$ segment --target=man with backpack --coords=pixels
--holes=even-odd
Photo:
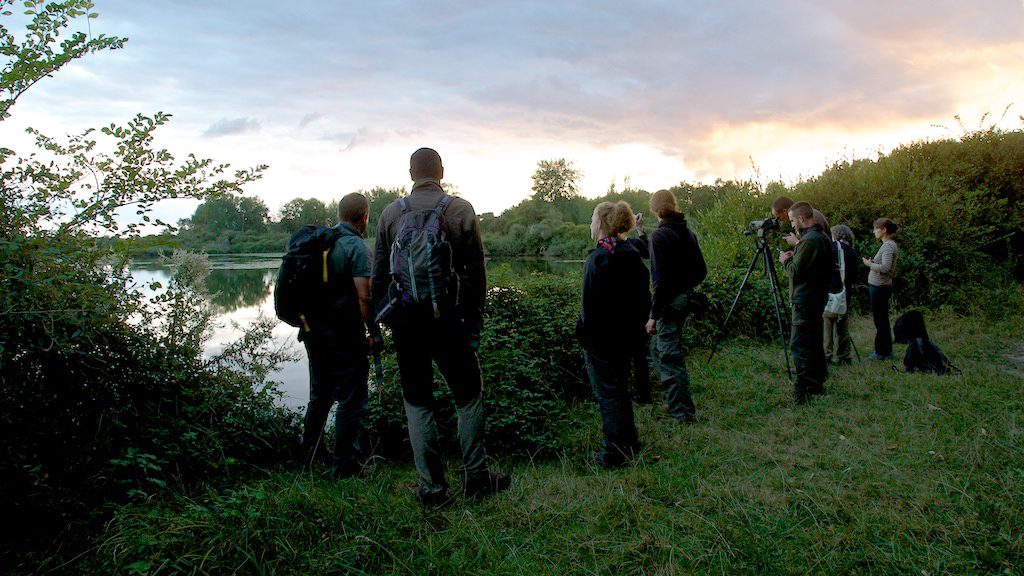
[[[338,210],[339,222],[335,227],[305,226],[292,236],[280,270],[275,291],[275,305],[279,318],[300,329],[299,336],[307,351],[310,377],[310,395],[304,421],[303,448],[311,461],[321,447],[324,428],[331,406],[337,400],[333,462],[334,476],[341,478],[357,475],[361,471],[363,452],[359,440],[363,421],[368,409],[368,353],[379,338],[374,320],[370,292],[371,267],[369,250],[362,237],[369,220],[369,203],[362,194],[352,193],[340,199]]]
[[[447,195],[442,188],[443,166],[437,151],[424,147],[411,154],[409,174],[414,183],[410,195],[396,200],[383,211],[378,222],[372,285],[373,299],[378,305],[378,319],[392,327],[415,466],[420,478],[415,495],[423,505],[442,506],[450,500],[439,449],[433,405],[433,362],[437,365],[453,395],[457,409],[459,438],[463,462],[463,492],[468,496],[488,494],[509,488],[511,481],[507,475],[491,471],[486,465],[482,439],[484,423],[481,374],[477,355],[486,289],[486,272],[478,219],[469,201]]]

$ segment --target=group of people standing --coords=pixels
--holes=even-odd
[[[348,194],[339,201],[338,237],[324,252],[324,278],[328,285],[327,312],[324,327],[299,332],[308,354],[310,373],[310,399],[305,418],[303,445],[310,460],[322,449],[323,428],[333,401],[337,401],[333,458],[334,475],[340,478],[359,475],[366,455],[359,439],[368,403],[369,353],[381,345],[380,320],[390,327],[399,370],[410,441],[419,481],[414,496],[425,505],[440,506],[450,502],[449,486],[443,467],[434,412],[434,364],[442,374],[456,402],[462,461],[462,492],[469,497],[506,490],[512,482],[508,475],[489,468],[483,444],[484,414],[481,372],[477,356],[486,290],[486,272],[478,219],[469,201],[447,195],[441,187],[444,169],[438,152],[424,147],[411,155],[409,173],[413,183],[410,194],[386,207],[379,218],[373,258],[362,236],[369,222],[369,203],[361,193]],[[414,294],[396,294],[395,278],[398,271],[412,273]],[[420,263],[417,270],[396,270],[406,259]],[[392,251],[418,249],[420,253],[404,252],[399,259]],[[417,292],[415,282],[418,272],[422,283]],[[390,311],[383,320],[382,307]],[[423,249],[437,253],[423,255]]]
[[[631,367],[647,363],[648,338],[653,336],[655,364],[665,391],[669,414],[682,423],[696,422],[696,413],[691,394],[682,341],[682,331],[694,297],[694,290],[705,278],[707,270],[696,236],[690,229],[674,195],[667,189],[652,194],[649,206],[660,222],[649,238],[641,231],[640,239],[629,239],[628,235],[638,223],[628,202],[603,202],[596,207],[591,221],[591,235],[597,246],[588,256],[584,268],[581,311],[577,325],[577,335],[585,351],[586,366],[601,417],[604,436],[602,448],[593,455],[594,462],[605,467],[620,467],[639,446],[628,385]],[[638,386],[642,397],[646,371],[641,367]],[[650,274],[643,261],[646,257],[650,260]]]
[[[440,184],[445,172],[438,152],[422,147],[410,156],[411,193],[387,206],[379,218],[373,257],[363,238],[369,222],[369,204],[364,195],[352,193],[339,200],[339,220],[322,255],[326,302],[317,322],[304,322],[299,332],[309,359],[310,393],[302,443],[311,460],[322,448],[323,429],[332,405],[337,402],[333,456],[335,477],[360,475],[366,455],[360,439],[368,404],[369,354],[381,348],[380,322],[390,327],[397,359],[410,442],[419,479],[414,496],[425,505],[440,506],[450,501],[449,486],[444,472],[433,405],[435,364],[455,399],[462,460],[462,492],[469,497],[503,491],[511,485],[511,477],[489,467],[483,445],[484,412],[481,370],[477,356],[486,292],[486,270],[479,221],[469,201],[447,195]],[[643,231],[642,221],[626,202],[601,202],[592,213],[591,234],[596,245],[585,261],[577,335],[585,352],[585,362],[601,418],[605,441],[592,459],[602,467],[621,467],[640,446],[628,385],[632,368],[646,380],[648,348],[652,349],[671,417],[687,425],[697,421],[682,341],[684,324],[700,295],[695,290],[708,273],[697,239],[670,190],[652,194],[649,207],[659,221],[649,238]],[[840,362],[849,362],[849,333],[845,315],[822,320],[824,304],[832,285],[836,250],[841,250],[847,262],[856,262],[852,231],[843,225],[830,230],[823,216],[806,203],[781,198],[772,208],[792,224],[798,235],[786,238],[795,249],[780,256],[791,278],[793,315],[792,349],[797,370],[795,394],[799,402],[824,391],[826,350]],[[870,293],[878,332],[875,357],[883,360],[892,354],[887,312],[897,249],[891,238],[896,225],[884,218],[876,223],[876,234],[885,241],[876,258],[863,262],[871,268]],[[649,385],[638,390],[642,400],[650,401]],[[837,335],[834,350],[823,332]],[[842,279],[851,286],[855,273]],[[640,238],[628,237],[638,227]]]
[[[772,211],[779,220],[790,222],[795,232],[783,238],[794,250],[780,252],[779,259],[789,275],[792,313],[791,334],[791,347],[796,373],[793,398],[801,404],[814,395],[823,394],[828,363],[849,364],[852,343],[848,321],[848,300],[857,282],[858,260],[869,269],[868,284],[871,310],[876,330],[872,360],[885,361],[892,357],[892,335],[889,318],[889,309],[898,248],[893,238],[898,227],[890,218],[880,218],[874,222],[873,231],[882,244],[874,258],[860,258],[853,245],[855,238],[853,231],[846,225],[829,226],[823,214],[806,202],[796,202],[786,197],[779,197],[772,203]],[[826,309],[831,295],[841,295],[842,305],[833,309]]]

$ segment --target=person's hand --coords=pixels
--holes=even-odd
[[[795,233],[791,233],[782,237],[788,245],[792,247],[799,243],[799,240]]]
[[[791,259],[793,255],[793,251],[787,251],[785,252],[781,252],[779,255],[779,259],[780,263],[784,263]]]
[[[654,335],[656,328],[656,321],[653,319],[649,319],[645,326],[648,335]]]
[[[642,213],[638,213],[636,217],[636,228],[641,232],[643,232],[644,214]]]
[[[865,266],[870,267],[872,263],[872,261],[870,258],[864,257],[862,259]]]

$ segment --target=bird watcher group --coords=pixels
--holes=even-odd
[[[370,219],[368,199],[357,192],[340,199],[336,227],[305,226],[290,238],[275,288],[275,305],[279,318],[298,328],[309,362],[309,401],[304,417],[303,450],[310,463],[326,453],[324,428],[333,404],[337,403],[331,459],[336,478],[362,475],[368,455],[360,437],[369,403],[370,357],[378,358],[384,342],[380,325],[387,325],[397,362],[410,443],[418,481],[413,496],[425,506],[444,506],[453,500],[441,455],[434,403],[434,366],[440,372],[455,402],[462,461],[459,492],[468,499],[509,489],[512,477],[493,468],[484,448],[485,402],[478,352],[486,295],[485,255],[477,215],[468,200],[447,194],[441,184],[445,172],[439,153],[424,147],[410,155],[411,192],[386,207],[378,219],[373,253],[362,238]],[[699,289],[708,272],[699,242],[671,191],[661,189],[650,197],[650,208],[658,225],[647,236],[643,217],[626,202],[601,202],[594,210],[589,231],[595,244],[584,264],[580,311],[576,328],[601,422],[604,441],[589,459],[602,468],[626,466],[642,446],[634,420],[633,403],[651,403],[648,357],[652,355],[670,416],[684,426],[699,421],[686,364],[684,334],[688,317],[708,303]],[[794,233],[781,237],[789,247],[778,255],[790,279],[791,329],[790,345],[795,368],[793,399],[801,404],[824,392],[829,363],[851,363],[851,342],[846,301],[864,267],[869,269],[868,287],[876,334],[871,360],[888,360],[892,353],[889,307],[898,252],[895,222],[885,217],[874,222],[874,234],[882,243],[874,258],[859,258],[849,226],[829,227],[826,218],[809,204],[779,197],[771,205],[776,217],[791,224]]]

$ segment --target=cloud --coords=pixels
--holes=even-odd
[[[252,133],[260,131],[262,127],[259,121],[251,118],[243,117],[230,119],[222,118],[207,128],[201,135],[205,138],[214,138]]]
[[[394,149],[424,145],[471,150],[477,162],[515,150],[520,166],[574,152],[608,165],[616,156],[600,153],[632,144],[664,155],[702,177],[734,177],[737,169],[766,158],[795,163],[797,154],[830,154],[852,144],[889,142],[888,137],[976,110],[998,112],[1024,89],[1024,13],[1017,2],[940,0],[721,2],[717,0],[581,0],[461,1],[305,2],[283,11],[269,0],[149,2],[107,0],[92,33],[129,36],[126,49],[88,57],[82,74],[59,74],[36,92],[18,104],[52,113],[56,126],[73,115],[85,125],[102,125],[140,111],[166,110],[219,157],[252,146],[244,161],[268,163],[308,174],[317,162],[350,175],[370,158]],[[628,174],[633,155],[602,169]],[[304,151],[285,162],[274,162],[290,150]],[[253,134],[249,139],[217,139],[234,134]],[[667,174],[668,185],[683,175]]]
[[[325,117],[325,115],[321,113],[317,112],[308,113],[303,116],[298,123],[298,127],[300,130],[305,128],[311,124]]]

